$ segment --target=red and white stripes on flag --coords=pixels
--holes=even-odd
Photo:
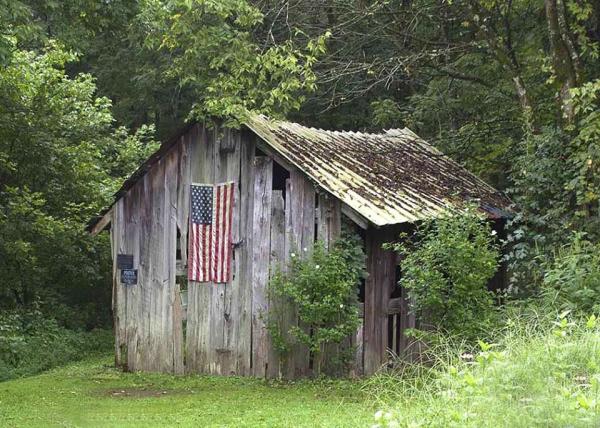
[[[231,240],[234,182],[213,185],[192,184],[191,189],[190,207],[191,211],[190,220],[189,252],[188,267],[188,279],[192,281],[224,283],[229,281],[231,274],[232,244]]]
[[[214,205],[212,238],[212,269],[213,267],[212,282],[225,283],[229,281],[230,273],[231,258],[232,246],[231,237],[234,183],[216,184],[214,191]]]

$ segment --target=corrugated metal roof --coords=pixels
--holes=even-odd
[[[312,128],[290,122],[273,120],[261,115],[249,117],[245,124],[281,156],[304,172],[321,187],[338,198],[368,220],[378,226],[416,221],[439,215],[448,208],[469,201],[478,201],[480,208],[492,218],[509,217],[511,203],[508,198],[421,139],[409,129],[392,129],[377,134],[346,131],[335,131]],[[189,124],[163,145],[132,174],[115,194],[115,201],[124,195],[171,147],[179,142],[179,137],[189,130],[193,124]],[[92,231],[115,202],[88,223],[87,229]]]
[[[467,201],[477,202],[482,210],[494,218],[508,216],[510,203],[508,198],[424,141],[408,129],[391,129],[381,133],[368,133],[326,130],[307,127],[291,122],[273,120],[261,115],[249,117],[245,124],[260,137],[281,156],[311,177],[316,183],[373,223],[378,226],[416,221],[439,215],[450,207],[455,207]]]

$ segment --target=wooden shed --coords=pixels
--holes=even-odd
[[[264,316],[269,310],[267,287],[274,267],[284,265],[292,249],[310,247],[318,238],[329,244],[339,235],[342,222],[350,222],[364,239],[369,275],[360,291],[363,323],[351,341],[356,347],[355,373],[368,375],[376,371],[393,354],[403,354],[409,344],[403,330],[414,325],[404,294],[397,286],[397,256],[381,247],[415,222],[437,215],[451,205],[474,201],[494,220],[504,217],[510,200],[405,128],[369,133],[322,130],[253,115],[239,131],[193,123],[161,147],[121,186],[112,205],[89,224],[91,234],[110,227],[113,261],[113,303],[116,363],[130,370],[294,378],[311,374],[311,358],[307,349],[296,349],[287,361],[280,361],[272,347]],[[190,231],[191,189],[194,182],[206,185],[230,183],[233,190],[229,225],[231,238],[224,250],[232,252],[226,280],[219,282],[180,281],[189,274]],[[289,323],[298,322],[291,310]]]

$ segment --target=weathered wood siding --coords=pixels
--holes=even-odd
[[[116,340],[116,363],[132,370],[183,372],[182,313],[179,296],[179,290],[175,282],[176,268],[175,264],[177,227],[177,201],[180,184],[178,180],[179,152],[173,151],[158,162],[150,173],[145,176],[131,189],[126,197],[120,199],[114,207],[111,233],[113,254],[133,254],[135,266],[138,270],[138,285],[122,286],[117,269],[113,269],[113,305]]]
[[[113,270],[113,303],[116,340],[115,353],[117,364],[130,370],[247,375],[290,378],[309,374],[309,351],[301,345],[282,358],[274,350],[267,329],[270,308],[283,307],[285,326],[299,325],[294,307],[269,295],[268,286],[273,273],[284,268],[292,252],[303,258],[317,236],[328,245],[340,235],[341,209],[339,201],[325,195],[317,195],[316,189],[303,173],[291,168],[285,192],[272,190],[273,160],[271,156],[256,156],[256,137],[249,132],[205,128],[199,125],[191,128],[113,207],[111,232],[113,259],[119,254],[133,254],[139,284],[130,286],[121,285],[116,265]],[[235,181],[232,229],[233,244],[232,280],[228,283],[189,283],[185,338],[179,286],[176,281],[176,254],[178,230],[181,259],[187,261],[190,184],[195,183],[213,184],[228,181]]]
[[[367,252],[367,270],[369,274],[365,287],[363,342],[364,374],[369,375],[377,371],[388,359],[388,308],[391,292],[395,285],[395,278],[396,256],[394,252],[382,248],[383,244],[394,239],[394,235],[389,228],[370,228],[367,232],[366,248]]]

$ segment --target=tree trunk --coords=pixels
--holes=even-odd
[[[569,44],[564,40],[571,40],[569,34],[564,34],[566,23],[566,17],[561,14],[558,3],[559,0],[545,0],[545,5],[546,19],[548,27],[552,61],[555,77],[559,85],[559,93],[558,95],[563,115],[567,123],[571,123],[574,115],[570,91],[573,88],[577,86],[578,79],[577,70],[573,57],[576,53],[570,51]],[[561,21],[564,23],[561,27]]]
[[[492,53],[496,60],[511,76],[519,103],[523,111],[526,123],[531,132],[537,132],[537,127],[535,122],[533,105],[528,92],[527,87],[522,77],[522,70],[512,43],[512,33],[510,21],[509,12],[503,17],[502,22],[506,34],[502,37],[487,24],[480,19],[488,13],[477,1],[470,1],[469,4],[473,15],[481,18],[473,20],[473,24],[479,29],[479,33],[487,43]]]

